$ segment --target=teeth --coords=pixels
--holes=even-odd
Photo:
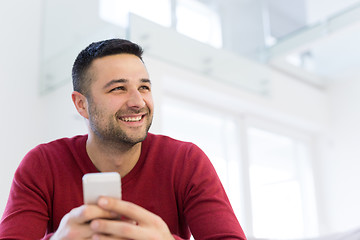
[[[127,117],[121,118],[122,121],[129,122],[133,122],[140,121],[142,117],[140,116],[136,116],[138,117]]]

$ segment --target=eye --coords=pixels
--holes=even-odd
[[[123,86],[118,86],[116,87],[111,89],[110,92],[119,91],[124,91],[127,89]]]
[[[144,85],[139,88],[140,90],[149,91],[151,90],[149,86],[145,85]]]

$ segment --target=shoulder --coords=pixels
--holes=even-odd
[[[78,135],[70,138],[66,137],[57,139],[49,142],[40,144],[36,147],[33,149],[44,149],[63,148],[67,148],[76,147],[78,144],[85,143],[87,139],[87,135]]]
[[[45,143],[40,144],[35,147],[28,152],[20,163],[19,168],[23,168],[46,167],[53,164],[59,164],[59,162],[67,161],[65,160],[71,158],[77,155],[83,155],[82,151],[86,152],[85,146],[87,135],[81,135],[68,138],[62,138]]]
[[[201,149],[195,144],[191,142],[179,140],[165,135],[148,133],[148,137],[147,138],[144,142],[144,146],[149,149],[158,151],[162,152],[166,152],[170,154],[179,153],[190,154],[188,153],[195,152],[199,152],[203,153]]]
[[[159,144],[164,144],[167,146],[173,146],[180,147],[178,146],[192,147],[196,147],[196,145],[194,143],[186,141],[179,140],[171,137],[169,136],[158,134],[148,133],[148,135],[145,141],[148,144],[152,146]]]
[[[17,168],[13,179],[20,183],[29,184],[30,182],[36,185],[42,186],[51,183],[56,176],[60,180],[73,173],[85,168],[84,157],[84,151],[86,155],[85,143],[88,136],[84,135],[82,136],[77,136],[70,138],[62,138],[49,142],[40,144],[28,152],[22,160]]]
[[[163,135],[149,134],[144,145],[144,154],[148,158],[155,159],[155,161],[170,165],[175,166],[181,169],[185,169],[189,168],[194,169],[200,166],[205,165],[211,165],[210,161],[205,153],[195,144],[191,142],[183,141],[172,138],[168,136]]]
[[[69,138],[62,138],[58,139],[45,143],[40,144],[31,150],[29,152],[27,155],[36,155],[43,154],[47,155],[53,153],[60,156],[62,152],[63,153],[68,151],[79,150],[83,145],[84,147],[87,139],[87,135],[80,135]]]

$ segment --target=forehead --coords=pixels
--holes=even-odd
[[[106,79],[110,80],[118,78],[123,78],[131,80],[131,79],[135,79],[148,78],[148,73],[144,64],[140,58],[135,55],[131,54],[116,54],[113,55],[102,57],[94,60],[90,67],[89,71],[93,77],[93,78],[98,79]]]

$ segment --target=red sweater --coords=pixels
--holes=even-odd
[[[216,173],[208,158],[196,145],[149,133],[142,145],[141,155],[138,162],[131,172],[122,179],[122,199],[135,203],[160,216],[167,224],[174,237],[186,239],[190,238],[190,229],[195,239],[246,239],[244,234],[234,214],[227,197]],[[82,187],[82,176],[87,173],[98,171],[92,163],[86,151],[86,145],[87,135],[61,139],[45,144],[39,145],[28,153],[19,166],[14,177],[9,198],[0,226],[0,239],[34,239],[49,238],[58,227],[62,217],[72,209],[83,204]]]

